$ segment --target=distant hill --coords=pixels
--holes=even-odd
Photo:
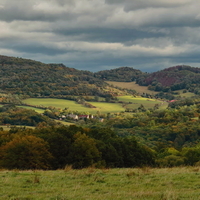
[[[178,66],[171,67],[160,71],[144,75],[139,77],[136,81],[137,84],[147,86],[150,90],[167,92],[172,91],[183,89],[185,89],[191,92],[198,94],[200,94],[200,89],[199,91],[200,83],[200,68],[191,67],[191,66],[180,65]]]
[[[144,73],[139,70],[131,68],[132,67],[122,67],[118,68],[109,70],[100,71],[94,74],[95,77],[101,79],[108,81],[112,81],[125,82],[130,82],[134,81]]]
[[[114,69],[101,71],[94,73],[87,71],[70,68],[62,64],[44,64],[44,63],[28,59],[19,58],[4,56],[0,56],[0,92],[7,93],[27,95],[30,97],[48,97],[63,98],[71,96],[91,96],[112,97],[113,93],[112,88],[108,89],[108,85],[105,81],[130,82],[136,81],[134,82],[141,86],[147,86],[149,90],[160,92],[170,92],[182,89],[200,95],[200,68],[198,68],[182,65],[171,67],[152,73],[145,73],[137,69],[134,69],[130,67],[122,67]],[[110,85],[109,87],[115,87]]]
[[[37,61],[26,59],[3,56],[0,56],[0,90],[4,93],[8,93],[28,95],[31,97],[64,97],[68,95],[89,95],[106,96],[110,93],[102,89],[102,88],[108,84],[94,77],[93,73],[88,71],[77,70],[73,68],[69,68],[62,64],[45,64]]]

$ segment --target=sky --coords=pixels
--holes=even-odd
[[[189,65],[193,67],[200,67],[200,0],[122,0],[82,0],[0,0],[0,54],[10,56],[26,58],[48,63],[63,63],[68,67],[96,72],[97,71],[106,70],[126,66],[135,68],[145,72],[152,72],[178,65]]]

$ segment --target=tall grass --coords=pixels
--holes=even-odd
[[[141,199],[148,200],[180,200],[184,199],[191,200],[198,200],[200,195],[200,167],[169,168],[153,169],[152,168],[106,169],[98,169],[90,168],[79,170],[74,170],[68,165],[64,170],[50,171],[17,171],[19,170],[10,171],[4,170],[0,171],[0,199],[6,200],[10,199],[21,200],[53,200],[60,199],[95,200],[132,199],[137,200]]]

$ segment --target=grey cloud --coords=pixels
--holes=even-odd
[[[63,35],[70,36],[79,36],[79,40],[89,41],[114,43],[117,42],[128,44],[131,40],[132,42],[135,40],[139,38],[153,38],[162,37],[166,35],[164,33],[156,32],[149,32],[141,30],[133,29],[127,29],[129,28],[124,29],[104,28],[95,27],[91,28],[80,28],[76,27],[78,28],[68,29],[61,29],[55,30],[55,32]]]
[[[67,21],[67,19],[71,19],[76,16],[74,15],[69,12],[65,12],[63,11],[59,13],[47,12],[44,10],[40,9],[36,9],[38,4],[46,1],[42,1],[32,0],[33,1],[27,0],[19,0],[17,1],[13,0],[11,1],[5,1],[0,11],[0,20],[9,22],[17,20],[28,21],[54,21],[59,20],[63,16]],[[55,3],[62,7],[62,5],[66,5],[66,1],[64,1],[60,0],[59,1],[55,1]],[[51,2],[53,2],[54,1],[49,1],[49,6],[51,6]],[[67,1],[68,2],[70,3],[72,1]],[[53,6],[52,4],[52,10],[53,8],[54,4]]]
[[[59,54],[63,54],[69,52],[65,49],[57,48],[46,44],[36,43],[24,41],[12,42],[13,41],[8,42],[8,41],[6,42],[1,42],[0,44],[2,48],[5,48],[17,51],[22,53],[37,54],[42,54],[54,56]],[[73,52],[73,50],[70,50],[70,52]]]
[[[42,0],[1,0],[0,5],[0,26],[3,28],[0,31],[0,50],[13,50],[17,56],[21,55],[31,59],[31,58],[45,62],[63,62],[65,65],[79,69],[85,69],[93,71],[98,71],[102,69],[124,66],[128,66],[145,71],[152,71],[172,66],[175,64],[194,63],[196,65],[200,64],[199,54],[200,52],[200,17],[199,10],[200,2],[193,0],[150,0],[146,1],[136,0],[104,0],[84,0],[80,1],[68,0],[52,0],[48,1]]]
[[[125,1],[117,0],[106,0],[105,2],[109,4],[118,4],[122,6],[123,6],[125,11],[129,11],[133,10],[149,8],[170,8],[179,7],[183,5],[187,5],[195,1],[193,0],[175,0],[177,1],[171,0],[150,0],[146,1],[136,0],[123,0]]]

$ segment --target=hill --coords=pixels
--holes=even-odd
[[[40,62],[27,59],[17,58],[4,56],[0,56],[0,89],[2,93],[9,93],[21,95],[27,95],[30,97],[53,97],[62,98],[68,95],[95,95],[104,97],[109,96],[109,92],[103,89],[107,84],[101,80],[94,77],[92,72],[87,71],[77,70],[73,68],[69,68],[62,64],[45,64]]]
[[[126,82],[130,82],[134,81],[139,77],[146,73],[141,72],[140,70],[134,69],[130,67],[122,67],[118,68],[109,70],[100,71],[96,73],[94,73],[94,76],[100,79],[106,80],[107,81],[111,81]]]
[[[114,69],[101,71],[94,73],[87,71],[70,68],[62,64],[45,64],[34,60],[11,57],[4,56],[0,56],[0,89],[1,93],[8,93],[20,95],[26,95],[29,97],[36,97],[67,98],[75,96],[89,96],[110,97],[114,97],[120,95],[125,95],[123,87],[131,91],[125,91],[132,94],[138,92],[139,92],[137,86],[147,86],[145,93],[152,94],[154,93],[151,91],[170,93],[179,90],[185,90],[182,92],[190,92],[200,95],[200,68],[197,68],[184,65],[171,67],[152,73],[145,73],[137,69],[134,69],[130,67],[122,67]],[[124,81],[125,83],[135,82],[134,86],[131,89],[123,86]],[[108,85],[108,81],[112,81],[112,85]],[[171,95],[168,99],[172,99],[175,97]],[[118,85],[114,84],[113,81],[118,82]],[[163,99],[168,95],[164,95]]]
[[[167,92],[171,91],[182,90],[180,89],[185,89],[196,94],[200,94],[200,89],[199,91],[200,83],[200,68],[191,67],[191,66],[180,65],[178,66],[171,67],[160,71],[144,75],[139,77],[136,81],[137,84],[142,85],[148,86],[150,90]]]

